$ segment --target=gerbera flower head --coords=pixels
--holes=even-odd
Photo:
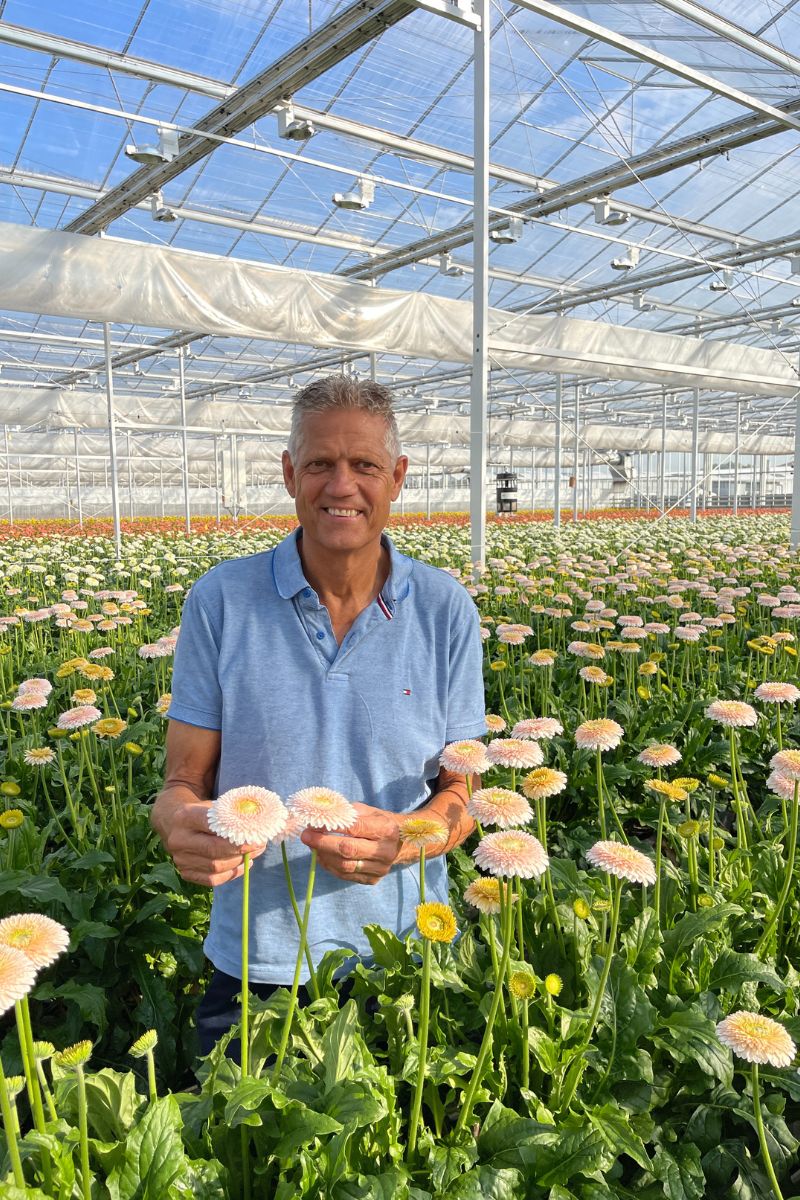
[[[693,777],[677,777],[671,782],[676,786],[686,793],[691,794],[698,790],[700,786],[700,780]]]
[[[483,837],[474,851],[473,856],[479,867],[495,877],[519,876],[521,878],[539,878],[548,867],[549,859],[542,845],[536,837],[519,829],[513,829],[490,833]]]
[[[720,1041],[727,1046],[739,1057],[751,1063],[768,1064],[774,1067],[786,1067],[791,1065],[796,1053],[796,1046],[786,1029],[776,1021],[759,1013],[739,1011],[728,1016],[716,1026],[716,1032]]]
[[[543,760],[543,753],[537,742],[514,737],[510,738],[495,738],[486,745],[486,755],[492,765],[513,769],[524,769],[533,768],[541,764]]]
[[[24,753],[24,760],[26,765],[39,767],[47,765],[53,762],[55,757],[54,751],[47,747],[37,747],[28,749]]]
[[[12,709],[15,711],[24,711],[37,710],[46,707],[49,699],[45,693],[36,691],[16,695],[12,701]]]
[[[329,788],[317,786],[299,790],[292,795],[287,802],[289,810],[305,821],[307,827],[337,831],[344,831],[354,824],[357,818],[357,811],[351,802],[340,793]]]
[[[656,882],[655,868],[650,858],[629,845],[610,841],[598,841],[587,851],[586,857],[590,864],[616,877],[632,883],[651,885]]]
[[[798,782],[797,778],[793,778],[786,774],[778,770],[773,770],[767,778],[766,783],[767,788],[784,799],[790,801],[794,799],[795,788]]]
[[[600,718],[586,721],[579,725],[575,733],[575,741],[579,748],[585,749],[605,751],[613,749],[619,745],[624,733],[623,728],[615,721],[605,718]]]
[[[0,1015],[4,1014],[18,1001],[23,999],[34,986],[36,974],[36,968],[31,959],[20,950],[10,946],[0,944]]]
[[[416,913],[417,927],[421,937],[433,942],[451,943],[455,938],[457,931],[455,915],[449,905],[437,902],[426,902],[417,906]]]
[[[567,776],[563,772],[547,767],[539,767],[525,776],[521,784],[521,790],[528,799],[534,800],[558,794],[567,786]]]
[[[486,755],[486,748],[484,744],[476,739],[468,739],[446,745],[440,757],[440,765],[449,771],[462,775],[482,774],[491,769],[491,764]]]
[[[429,846],[446,844],[449,836],[449,831],[446,825],[440,821],[435,819],[422,817],[412,817],[402,823],[399,835],[402,842],[421,849]]]
[[[776,753],[770,760],[770,766],[775,770],[788,778],[793,780],[800,779],[800,750],[789,749],[785,749]]]
[[[276,793],[257,786],[244,786],[228,790],[215,799],[209,807],[207,820],[211,831],[236,845],[255,844],[265,844],[273,839],[284,829],[287,818],[286,808]]]
[[[787,682],[763,682],[756,687],[754,694],[755,698],[763,702],[780,704],[784,703],[795,704],[800,697],[800,690],[794,684]]]
[[[758,714],[752,706],[744,702],[733,700],[714,700],[705,711],[706,717],[730,728],[755,726],[758,722]]]
[[[528,662],[533,666],[545,668],[553,666],[557,657],[556,652],[550,649],[539,649],[529,656]]]
[[[642,750],[637,756],[637,760],[645,765],[657,768],[674,765],[681,760],[681,753],[674,747],[668,744],[655,743]]]
[[[97,698],[96,693],[93,689],[87,688],[78,689],[72,693],[71,698],[74,705],[83,705],[94,704]]]
[[[490,733],[495,734],[502,733],[507,727],[506,721],[501,715],[487,713],[485,716],[485,723]]]
[[[519,1000],[530,1000],[536,993],[536,978],[532,971],[524,968],[510,972],[508,983],[509,990],[514,997]]]
[[[512,790],[500,787],[488,787],[476,790],[467,802],[467,812],[483,825],[495,825],[503,829],[520,826],[528,823],[534,816],[527,799]]]
[[[516,723],[512,730],[512,738],[526,740],[548,740],[563,732],[563,727],[559,721],[554,718],[546,717],[524,719]]]
[[[67,1070],[81,1070],[89,1059],[93,1048],[91,1041],[83,1040],[57,1052],[54,1056],[54,1062],[61,1068]]]
[[[8,946],[23,953],[37,970],[50,965],[66,950],[69,943],[69,934],[65,927],[58,922],[41,914],[32,913],[28,914],[15,914],[0,920],[0,946]]]
[[[670,781],[655,779],[647,779],[644,785],[647,789],[675,801],[682,801],[686,799],[688,793],[675,781]]]
[[[57,720],[57,728],[72,731],[92,724],[102,718],[101,710],[92,705],[80,705],[60,714]]]
[[[99,738],[108,738],[117,739],[127,728],[127,723],[123,720],[119,718],[103,718],[93,726],[93,731]]]
[[[579,676],[589,683],[601,686],[606,686],[612,682],[612,677],[600,667],[592,666],[580,667]]]
[[[501,911],[499,882],[497,878],[491,877],[487,878],[482,877],[475,880],[468,885],[463,894],[464,900],[484,914],[490,915],[497,914]]]
[[[18,694],[23,695],[35,692],[48,696],[52,690],[52,684],[45,678],[31,678],[20,683],[18,690]]]
[[[307,826],[307,822],[300,818],[297,813],[287,809],[287,820],[282,830],[272,838],[272,842],[275,846],[280,845],[292,838],[299,836]]]

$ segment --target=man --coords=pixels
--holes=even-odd
[[[252,854],[250,978],[259,995],[292,981],[299,940],[278,846],[235,847],[209,832],[206,813],[212,797],[235,786],[261,785],[285,798],[305,786],[330,786],[355,803],[359,820],[344,836],[309,830],[286,843],[296,892],[304,895],[312,846],[319,862],[308,940],[314,960],[341,945],[368,956],[364,925],[377,922],[402,935],[413,926],[418,894],[418,852],[400,842],[401,823],[410,813],[437,816],[450,830],[444,854],[471,832],[464,778],[438,768],[444,744],[485,733],[478,615],[466,591],[446,573],[400,554],[383,532],[407,471],[387,388],[338,376],[311,383],[295,399],[288,449],[283,453],[283,480],[296,505],[300,528],[271,551],[217,565],[193,586],[185,604],[174,670],[165,785],[153,808],[152,823],[185,880],[215,888],[206,951],[217,971],[197,1014],[202,1053],[239,1018],[234,998],[240,990],[241,878],[244,852]],[[431,854],[426,874],[427,898],[447,901],[445,861]]]

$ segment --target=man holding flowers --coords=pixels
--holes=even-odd
[[[297,394],[282,472],[301,526],[271,551],[219,564],[195,584],[185,603],[174,669],[165,784],[153,808],[152,823],[185,880],[215,888],[206,952],[217,971],[197,1015],[203,1053],[237,1018],[234,998],[240,989],[241,880],[245,853],[253,859],[248,973],[262,996],[292,980],[299,934],[287,891],[281,849],[277,844],[235,846],[208,830],[210,800],[231,788],[256,784],[286,797],[304,788],[325,786],[341,793],[354,803],[358,819],[344,834],[306,827],[285,844],[295,891],[304,892],[312,849],[322,867],[307,934],[313,962],[330,949],[347,946],[356,955],[370,954],[362,926],[376,922],[402,935],[413,926],[419,894],[418,847],[400,837],[403,823],[411,814],[428,816],[447,826],[447,840],[428,848],[426,886],[430,900],[447,902],[447,876],[442,856],[471,832],[465,777],[438,765],[444,745],[485,733],[478,613],[464,588],[445,573],[399,553],[384,532],[392,502],[400,494],[409,461],[401,452],[390,392],[375,382],[336,376],[311,383]]]

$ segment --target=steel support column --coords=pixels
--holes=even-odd
[[[697,521],[699,474],[699,428],[700,394],[699,389],[693,390],[692,444],[691,454],[690,509],[690,519],[693,523]]]
[[[667,414],[667,395],[665,390],[662,394],[661,448],[660,453],[660,472],[659,483],[660,505],[662,513],[666,510],[666,477],[665,473],[666,469],[666,436]]]
[[[186,402],[185,375],[185,349],[181,346],[177,352],[178,359],[179,379],[180,405],[181,437],[182,469],[185,530],[187,534],[191,533],[190,499],[189,494],[189,476]]]
[[[473,346],[471,380],[470,425],[470,476],[471,562],[484,564],[486,556],[486,510],[488,374],[489,365],[488,342],[489,142],[490,60],[490,23],[491,6],[484,0],[475,0],[473,7],[480,20],[480,28],[474,35],[473,153],[474,157],[473,194]]]
[[[739,502],[740,458],[741,426],[741,400],[737,398],[736,407],[736,429],[735,434],[736,438],[733,463],[733,495],[732,504],[734,516],[738,516]]]
[[[556,422],[555,437],[555,456],[553,502],[553,523],[555,528],[559,528],[561,524],[561,470],[563,385],[561,375],[557,374],[555,378],[556,385],[555,392],[555,418]]]
[[[790,543],[791,549],[796,550],[800,544],[800,394],[798,394],[795,412],[795,442],[791,521]]]
[[[531,453],[531,513],[535,512],[536,506],[536,474],[535,459],[536,453],[535,448],[532,448]]]
[[[121,559],[121,528],[117,461],[116,424],[114,405],[112,358],[110,334],[108,323],[103,323],[106,387],[110,465],[111,469],[111,491],[115,554],[117,560]]]
[[[215,522],[218,528],[221,521],[220,498],[220,452],[216,435],[214,438],[214,470],[215,492]]]
[[[76,473],[76,496],[79,526],[83,529],[83,519],[82,500],[81,483],[80,460],[78,444],[78,427],[74,428],[74,453]]]
[[[133,461],[131,443],[131,434],[129,430],[126,433],[127,464],[128,472],[128,497],[129,519],[133,520],[135,514],[134,501],[134,486]]]
[[[573,523],[577,523],[579,508],[580,455],[579,438],[580,403],[580,385],[575,385],[575,421],[573,445],[573,458],[572,477],[574,482],[572,504],[572,515]]]
[[[9,451],[9,443],[8,426],[4,424],[4,443],[7,491],[7,501],[9,526],[13,528],[14,523],[11,466]]]
[[[430,521],[431,515],[431,480],[430,457],[430,443],[426,443],[426,519]]]

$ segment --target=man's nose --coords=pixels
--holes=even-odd
[[[328,482],[328,490],[340,495],[352,493],[355,489],[355,473],[351,465],[347,462],[337,462],[334,466],[332,473]]]

